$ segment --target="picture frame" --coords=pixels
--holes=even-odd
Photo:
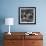
[[[36,24],[36,7],[19,7],[19,24]]]

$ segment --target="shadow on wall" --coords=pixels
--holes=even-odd
[[[3,35],[4,33],[2,31],[2,26],[5,22],[5,17],[4,16],[0,16],[0,46],[3,46],[3,38],[4,40]]]

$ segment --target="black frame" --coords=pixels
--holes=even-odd
[[[36,7],[19,7],[19,24],[36,24]],[[23,16],[24,11],[26,13],[25,15],[29,17],[28,15],[29,15],[30,12],[30,16],[32,16],[32,17],[30,17],[31,18],[26,20],[27,22],[24,21],[24,22],[21,22],[22,17],[21,16]],[[28,13],[28,15],[26,15]],[[29,20],[29,22],[27,20]],[[31,23],[30,21],[32,21]],[[31,11],[31,10],[33,10]],[[26,9],[26,10],[25,10]],[[29,11],[29,12],[28,12]],[[26,12],[27,12],[27,13]],[[34,12],[34,13],[33,12]],[[33,14],[32,14],[33,13]],[[32,15],[31,14],[32,14]],[[32,19],[31,19],[32,18]],[[31,20],[30,19],[31,19]],[[33,20],[34,19],[34,20]]]

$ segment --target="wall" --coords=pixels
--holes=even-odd
[[[0,10],[0,18],[2,19],[8,17],[13,17],[15,19],[15,23],[14,26],[11,27],[11,32],[15,32],[13,31],[18,32],[27,32],[27,31],[31,32],[32,30],[32,32],[37,31],[43,32],[44,35],[46,35],[45,33],[46,31],[46,25],[45,27],[46,23],[46,20],[45,22],[46,18],[46,0],[0,0],[0,5],[1,3],[0,7],[1,5]],[[35,24],[30,25],[32,24],[26,25],[25,24],[23,25],[18,24],[18,18],[19,14],[18,13],[18,8],[20,7],[36,7],[36,24],[34,25]],[[8,32],[8,26],[7,26],[4,24],[0,24],[1,25],[0,28],[0,32]]]
[[[11,31],[30,31],[28,32],[35,31],[39,31],[43,32],[46,31],[46,27],[45,29],[46,25],[45,27],[46,23],[46,20],[45,22],[46,18],[46,5],[45,7],[46,1],[44,0],[45,1],[41,0],[34,0],[36,1],[30,0],[1,0],[1,15],[0,16],[3,17],[13,17],[15,19],[15,23],[13,27],[12,25]],[[20,7],[36,7],[36,25],[31,24],[33,25],[29,24],[31,25],[22,25],[18,24],[18,18],[19,14],[18,13],[18,8]],[[3,25],[1,29],[3,33],[4,32],[9,30],[6,30],[9,28],[5,25]],[[7,27],[7,28],[6,29],[6,27]]]

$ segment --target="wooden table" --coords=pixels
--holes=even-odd
[[[32,33],[37,33],[39,35],[25,35],[26,32],[11,32],[11,35],[8,35],[6,31],[4,34],[4,46],[43,46],[43,35],[39,32],[34,32]]]

